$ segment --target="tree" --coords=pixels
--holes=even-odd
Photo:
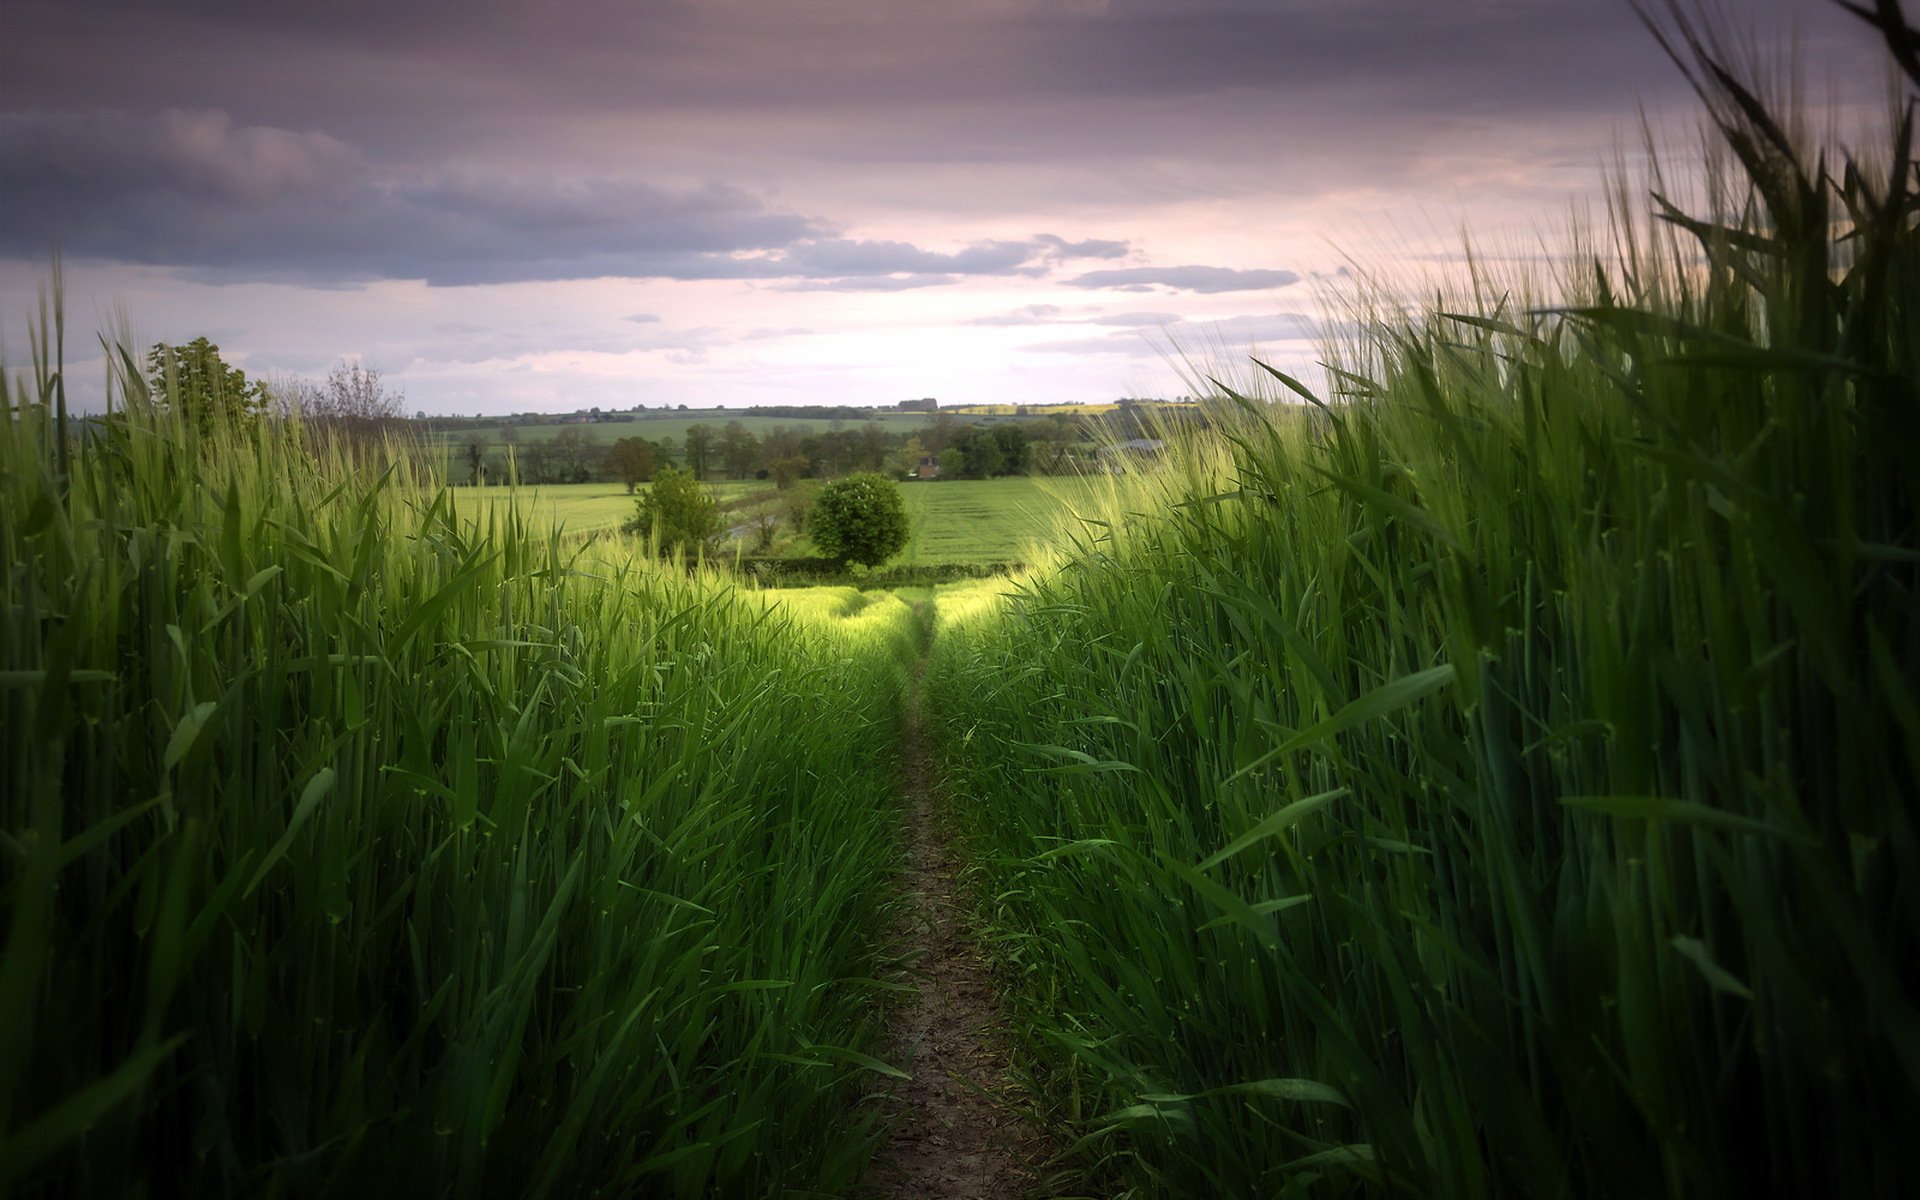
[[[752,472],[760,455],[760,446],[758,440],[741,422],[734,420],[727,423],[721,434],[720,452],[728,475],[736,479],[744,478]]]
[[[638,483],[649,480],[653,472],[654,463],[653,448],[644,438],[628,437],[616,440],[608,454],[606,461],[608,470],[625,483],[629,495],[634,494]]]
[[[910,435],[892,457],[890,469],[895,478],[903,479],[917,470],[926,451],[918,435]]]
[[[812,480],[799,480],[785,491],[782,505],[790,527],[797,532],[806,529],[809,516],[818,491],[818,483]]]
[[[687,427],[685,439],[685,456],[687,466],[698,479],[706,479],[717,450],[718,434],[712,427],[705,424],[694,424]]]
[[[875,566],[902,549],[908,540],[908,524],[898,486],[891,480],[877,473],[861,472],[832,482],[821,488],[808,520],[808,533],[825,557]]]
[[[555,458],[551,445],[546,441],[533,440],[521,446],[516,453],[516,459],[518,482],[525,484],[542,484],[554,482]]]
[[[965,465],[964,473],[967,478],[983,479],[992,477],[1003,473],[1005,465],[1004,455],[999,444],[989,431],[976,427],[970,427],[964,440],[956,443],[963,453]]]
[[[484,444],[478,440],[470,440],[465,448],[465,454],[469,466],[470,476],[470,484],[477,486],[482,482],[482,472],[484,464],[485,448]]]
[[[655,540],[661,555],[668,556],[682,552],[699,552],[720,531],[716,502],[689,470],[668,467],[659,471],[651,485],[637,500],[635,518],[625,526],[626,530]]]
[[[801,454],[774,459],[768,462],[767,467],[768,475],[774,482],[777,489],[784,491],[792,488],[794,484],[805,473],[810,463]]]
[[[269,398],[264,384],[248,380],[243,371],[224,362],[218,347],[203,336],[183,346],[154,345],[147,357],[148,382],[155,397],[179,406],[179,411],[204,433],[216,428],[251,425],[265,409]]]
[[[864,423],[858,432],[858,444],[859,463],[864,469],[879,471],[885,466],[887,442],[886,433],[876,421],[869,421]]]
[[[320,390],[318,408],[305,414],[309,417],[373,424],[392,422],[403,419],[404,393],[387,390],[378,371],[355,363],[334,366]]]
[[[1002,424],[992,427],[992,437],[1004,460],[998,473],[1014,474],[1023,473],[1028,467],[1028,443],[1027,432],[1023,426],[1014,424]]]
[[[562,483],[580,483],[590,481],[595,463],[602,455],[595,438],[586,429],[572,425],[558,432],[548,443],[548,466],[549,482]]]

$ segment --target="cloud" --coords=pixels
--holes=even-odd
[[[799,292],[891,292],[950,285],[959,281],[956,276],[945,274],[915,275],[898,276],[883,275],[803,281],[786,285],[781,290]]]
[[[1034,242],[994,241],[976,243],[954,253],[931,252],[903,242],[830,239],[805,242],[781,254],[775,261],[791,275],[844,277],[901,274],[926,275],[933,274],[1006,275],[1019,273],[1030,264],[1040,250]]]
[[[1304,313],[1286,312],[1266,315],[1246,315],[1208,321],[1187,321],[1169,314],[1153,313],[1123,314],[1089,323],[1129,326],[1104,336],[1032,343],[1021,348],[1027,352],[1054,354],[1116,354],[1139,358],[1161,357],[1169,350],[1187,353],[1225,352],[1232,355],[1248,347],[1282,341],[1313,340],[1323,332],[1314,318]]]
[[[630,176],[520,177],[459,163],[401,167],[380,164],[330,134],[240,125],[225,112],[172,110],[144,117],[114,111],[17,113],[0,116],[0,253],[36,259],[57,243],[76,256],[172,267],[202,281],[269,280],[314,284],[410,278],[448,285],[617,277],[689,280],[797,280],[793,290],[890,291],[945,285],[967,276],[1042,276],[1045,260],[1063,253],[1106,253],[1107,242],[1072,243],[1051,234],[1028,240],[983,240],[940,251],[898,241],[849,239],[825,221],[770,209],[757,196],[720,183],[670,190]]]
[[[1067,310],[1053,304],[1033,304],[1004,314],[975,318],[966,322],[969,326],[1012,327],[1068,324],[1110,326],[1133,328],[1176,324],[1184,320],[1179,314],[1164,312],[1126,312],[1116,314],[1068,317],[1060,315]]]
[[[648,324],[661,322],[662,318],[656,314],[646,313],[636,313],[623,318],[627,321],[639,324]]]
[[[1059,306],[1048,304],[1033,304],[1004,314],[975,318],[966,323],[970,325],[992,327],[1011,327],[1050,324],[1056,323],[1051,319],[1063,311]]]
[[[724,274],[731,255],[782,248],[832,231],[815,220],[768,210],[756,197],[721,184],[673,191],[628,178],[524,180],[459,165],[400,169],[373,164],[352,147],[323,133],[238,125],[224,112],[171,110],[145,117],[116,112],[32,112],[0,116],[0,202],[9,216],[0,230],[0,252],[35,258],[57,241],[73,255],[196,269],[203,277],[339,281],[413,277],[440,284],[491,283],[620,275],[696,278]]]
[[[1301,277],[1293,271],[1264,269],[1244,270],[1206,266],[1189,265],[1174,267],[1144,267],[1111,269],[1090,272],[1065,281],[1070,286],[1093,289],[1100,288],[1133,292],[1150,291],[1155,287],[1209,294],[1237,291],[1281,288],[1298,282]]]
[[[1050,234],[1038,234],[1035,240],[1052,248],[1052,257],[1060,259],[1083,258],[1112,259],[1125,257],[1131,248],[1128,242],[1115,240],[1086,240],[1075,242]]]

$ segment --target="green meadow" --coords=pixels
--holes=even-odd
[[[893,562],[900,565],[1020,563],[1028,561],[1036,544],[1044,544],[1092,499],[1093,492],[1087,481],[1071,478],[1010,477],[986,480],[928,481],[901,488],[911,530],[908,545]]]
[[[1094,494],[1095,485],[1077,478],[1008,477],[999,479],[938,481],[904,485],[900,490],[911,524],[910,543],[888,566],[1024,563],[1035,545],[1046,543]],[[620,484],[551,484],[525,488],[491,487],[458,490],[462,500],[481,509],[518,508],[559,525],[568,535],[618,535],[621,525],[633,517],[635,501]],[[763,509],[779,509],[781,493],[764,481],[722,481],[706,485],[721,504],[740,504],[722,515],[730,525],[746,521]]]
[[[1006,1012],[1028,1116],[1051,1137],[1050,1195],[1127,1197],[1904,1196],[1920,1170],[1920,356],[1920,190],[1909,103],[1865,146],[1811,142],[1775,92],[1698,45],[1681,45],[1715,136],[1710,190],[1683,206],[1653,179],[1619,178],[1609,217],[1562,276],[1479,268],[1411,311],[1382,288],[1327,350],[1331,395],[1259,364],[1209,383],[1225,416],[1124,477],[909,484],[910,563],[1025,563],[1012,574],[931,588],[763,588],[713,563],[656,562],[608,532],[632,507],[622,488],[466,489],[410,455],[369,453],[293,421],[221,421],[113,344],[112,410],[76,437],[60,375],[58,295],[41,315],[34,373],[5,379],[0,442],[0,1193],[11,1195],[856,1196],[884,1133],[899,999],[923,983],[895,932],[910,911],[902,772],[924,724],[967,912]],[[1920,66],[1893,5],[1876,18],[1914,94]]]
[[[559,527],[567,536],[618,534],[622,524],[634,518],[636,499],[619,483],[584,483],[580,484],[548,484],[521,487],[489,486],[461,489],[461,496],[479,511],[518,509]],[[727,503],[774,492],[771,486],[755,481],[724,481],[708,484],[718,502]]]

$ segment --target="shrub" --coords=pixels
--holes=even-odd
[[[880,474],[858,473],[823,486],[809,516],[808,532],[824,556],[874,566],[901,550],[907,542],[908,524],[897,485]]]
[[[635,519],[624,527],[628,531],[652,538],[663,556],[702,549],[720,532],[716,502],[688,469],[666,467],[658,472],[654,481],[637,501]]]

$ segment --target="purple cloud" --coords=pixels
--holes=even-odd
[[[1264,269],[1245,270],[1197,265],[1172,267],[1145,267],[1112,269],[1090,272],[1066,281],[1070,286],[1092,289],[1108,289],[1133,292],[1149,291],[1156,287],[1207,294],[1237,291],[1281,288],[1297,282],[1302,278],[1293,271]]]
[[[325,133],[240,124],[224,111],[170,110],[144,117],[113,111],[0,114],[0,253],[35,259],[57,242],[74,256],[172,267],[207,281],[270,279],[314,284],[409,278],[445,285],[617,277],[679,279],[797,280],[794,290],[889,291],[938,286],[969,276],[1043,276],[1047,261],[1064,254],[1104,256],[1123,243],[1070,242],[1050,233],[1022,241],[984,239],[944,252],[899,241],[848,239],[826,221],[771,209],[753,194],[722,184],[668,189],[631,176],[516,176],[460,164],[398,168],[374,162],[356,148]]]

